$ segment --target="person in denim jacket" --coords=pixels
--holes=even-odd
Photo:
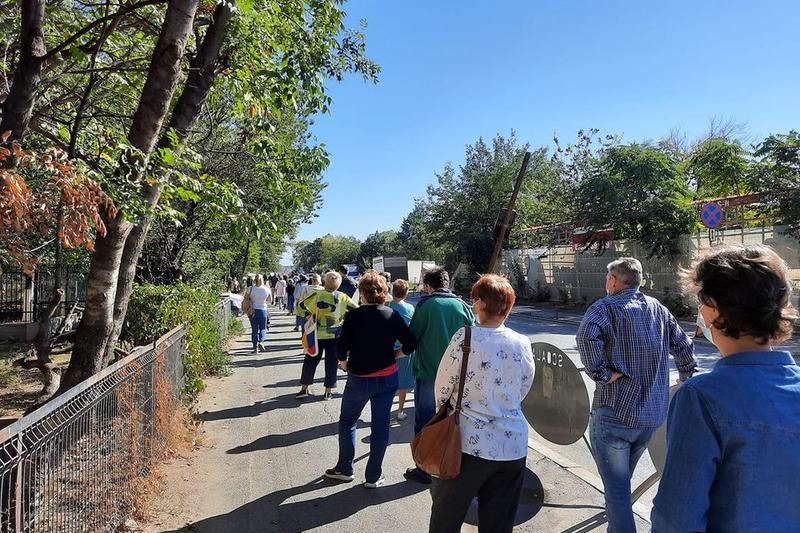
[[[800,478],[800,369],[789,352],[773,350],[772,343],[788,338],[797,315],[791,305],[791,286],[787,278],[787,265],[771,248],[763,246],[721,248],[701,260],[685,277],[686,285],[698,294],[703,333],[719,350],[722,356],[711,372],[693,377],[676,392],[668,413],[666,463],[651,517],[654,533],[715,532],[800,531],[800,506],[795,488]]]

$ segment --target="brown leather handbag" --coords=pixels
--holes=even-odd
[[[459,387],[456,405],[452,415],[448,415],[448,411],[451,407],[450,401],[446,402],[415,437],[411,443],[412,455],[417,466],[426,472],[441,479],[452,479],[460,474],[462,449],[459,425],[465,379],[471,346],[471,328],[466,326],[464,341],[461,348],[463,354],[460,371]]]

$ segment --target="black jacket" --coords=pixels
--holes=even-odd
[[[348,363],[348,371],[358,375],[370,374],[384,369],[395,363],[394,343],[399,340],[404,354],[412,354],[418,342],[401,316],[394,310],[384,305],[363,305],[350,311],[345,315],[337,345],[338,359]]]

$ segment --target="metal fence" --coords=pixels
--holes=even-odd
[[[216,304],[215,310],[217,327],[221,337],[226,338],[229,330],[232,311],[230,298],[226,298]]]
[[[186,331],[181,325],[148,346],[136,348],[131,355],[110,366],[29,415],[0,431],[0,533],[65,532],[115,532],[132,513],[136,504],[136,484],[149,473],[151,467],[166,451],[169,433],[183,384],[183,359]],[[221,317],[227,321],[224,304]]]
[[[33,322],[39,319],[41,313],[50,303],[55,282],[55,277],[54,273],[45,269],[38,269],[32,277],[19,270],[11,269],[5,270],[0,275],[0,323],[17,322]],[[86,301],[87,284],[86,275],[81,272],[68,271],[64,273],[65,291],[64,299],[62,305],[64,314],[76,303],[80,305]]]

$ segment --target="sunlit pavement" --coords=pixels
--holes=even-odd
[[[331,401],[322,401],[321,364],[317,373],[316,396],[303,401],[295,400],[302,358],[298,334],[292,331],[292,318],[275,312],[265,354],[253,354],[249,348],[249,331],[233,342],[233,374],[225,378],[211,380],[199,399],[197,416],[203,421],[198,448],[171,461],[163,470],[165,491],[153,506],[148,532],[236,533],[313,531],[328,532],[402,533],[427,531],[431,501],[427,487],[405,481],[401,474],[411,463],[409,444],[413,431],[413,395],[408,408],[409,418],[402,423],[392,422],[389,447],[384,462],[386,485],[374,491],[361,487],[369,439],[369,408],[365,409],[357,428],[356,481],[345,485],[322,478],[323,471],[333,466],[337,456],[337,423],[341,399],[337,394]],[[584,532],[605,530],[602,494],[587,482],[531,448],[515,532]],[[472,510],[462,531],[476,532],[476,515]],[[648,531],[648,523],[637,518],[638,531]],[[340,373],[340,392],[346,376]]]

